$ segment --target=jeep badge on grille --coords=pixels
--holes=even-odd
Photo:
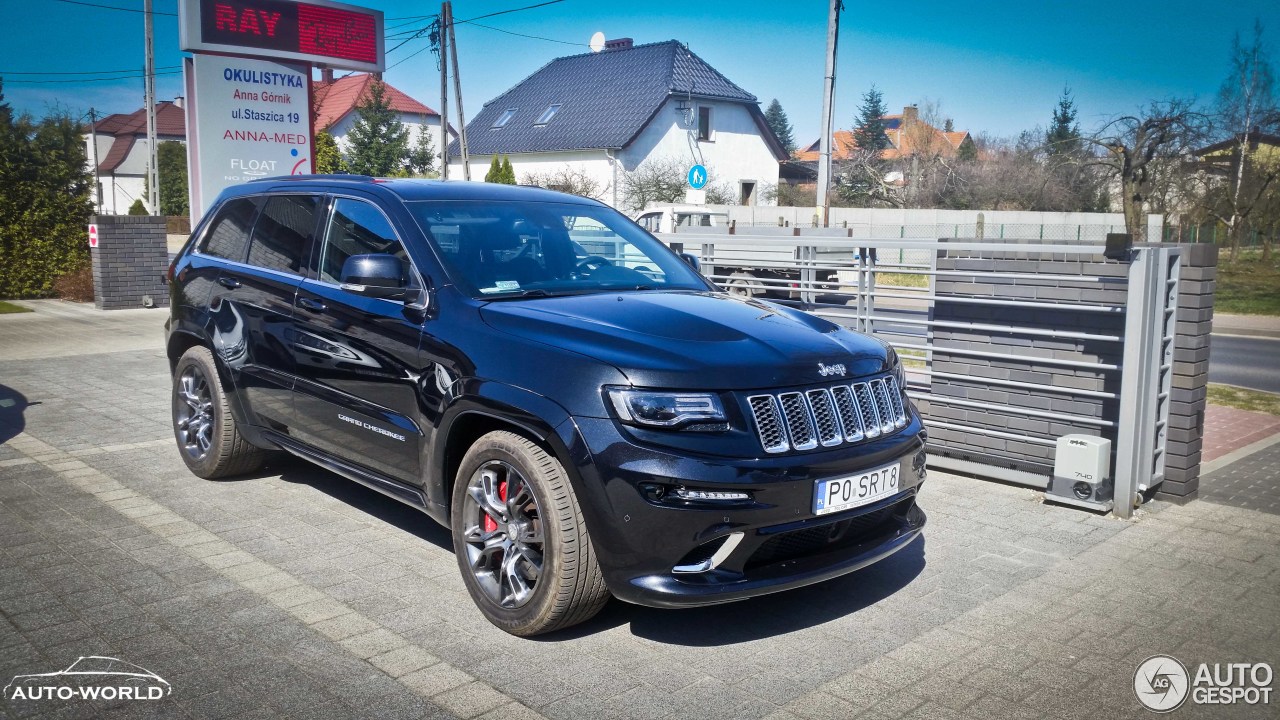
[[[842,364],[837,364],[827,365],[819,362],[818,366],[820,375],[824,377],[835,375],[844,376],[846,373],[846,367]]]

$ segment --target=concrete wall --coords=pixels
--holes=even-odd
[[[168,289],[164,279],[168,264],[166,241],[166,221],[165,217],[98,215],[90,221],[98,225],[99,247],[91,249],[92,268],[95,290],[95,305],[98,309],[107,310],[144,307],[147,295],[155,307],[167,307],[169,303]]]

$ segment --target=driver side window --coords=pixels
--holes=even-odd
[[[344,264],[349,257],[356,255],[382,254],[394,256],[401,261],[410,284],[416,281],[407,253],[388,220],[378,208],[365,201],[348,198],[336,198],[324,235],[324,242],[318,270],[319,277],[322,281],[338,284],[342,282],[341,274]]]

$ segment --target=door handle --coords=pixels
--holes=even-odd
[[[320,313],[326,311],[326,305],[322,300],[304,297],[300,297],[297,301],[297,305],[302,308],[312,312]]]
[[[219,284],[228,289],[236,289],[241,287],[242,285],[241,281],[232,277],[220,277],[217,281]]]

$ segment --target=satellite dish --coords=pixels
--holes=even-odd
[[[593,53],[597,53],[604,49],[606,40],[604,33],[598,31],[591,36],[589,43],[589,47]]]

